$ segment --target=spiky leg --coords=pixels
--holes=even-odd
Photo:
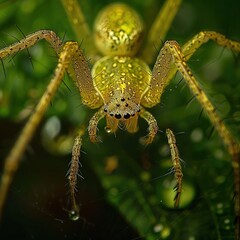
[[[6,198],[7,192],[12,181],[13,177],[19,166],[21,158],[25,150],[42,118],[58,88],[71,61],[73,56],[77,55],[83,57],[78,44],[75,42],[67,42],[62,48],[62,50],[59,55],[59,59],[58,64],[55,70],[54,76],[51,80],[47,88],[39,102],[33,112],[30,118],[23,129],[10,153],[6,158],[1,179],[0,186],[0,215],[2,214],[3,208],[4,203]],[[0,52],[0,57],[8,55],[8,52],[12,53],[13,49],[17,49],[17,44],[10,46],[10,49],[6,49]]]
[[[104,111],[104,107],[101,107],[93,116],[90,120],[89,123],[88,131],[89,133],[90,141],[94,143],[94,142],[98,142],[100,140],[97,136],[97,126],[100,120],[104,117],[106,113]]]
[[[167,128],[166,133],[168,140],[168,142],[170,149],[174,172],[177,183],[176,190],[175,202],[174,207],[177,208],[178,208],[182,191],[182,179],[183,175],[180,162],[179,152],[176,144],[176,140],[174,135],[172,131],[169,128],[168,130]]]
[[[61,0],[63,6],[70,22],[71,22],[71,26],[72,26],[76,36],[79,41],[83,41],[83,43],[88,43],[83,45],[87,56],[90,56],[90,59],[93,63],[98,58],[97,54],[97,50],[94,43],[90,29],[87,23],[78,1],[74,0]]]
[[[158,127],[157,122],[153,115],[149,112],[143,108],[141,108],[141,110],[139,114],[140,116],[141,117],[146,120],[149,126],[148,129],[148,135],[145,135],[147,136],[141,138],[140,140],[142,144],[146,145],[150,144],[153,140],[158,131]]]
[[[235,203],[236,225],[236,239],[240,238],[239,237],[239,231],[240,209],[240,171],[239,167],[240,157],[240,146],[236,139],[232,135],[228,129],[218,115],[216,110],[200,86],[187,65],[184,55],[176,41],[167,41],[164,45],[160,52],[154,67],[153,72],[153,83],[162,89],[154,89],[150,91],[145,99],[146,101],[146,107],[149,102],[149,105],[158,98],[159,102],[163,90],[169,82],[167,77],[173,66],[175,66],[180,73],[181,73],[194,95],[198,100],[202,106],[202,107],[207,113],[211,121],[221,138],[232,159],[232,163],[234,174]],[[215,39],[218,43],[223,45],[228,43],[228,46],[234,46],[234,49],[240,49],[240,43],[234,42],[227,39],[218,34],[214,35],[209,35],[216,38],[219,37],[218,41]],[[150,101],[147,100],[149,96]]]
[[[2,59],[7,56],[11,55],[18,52],[30,47],[34,45],[40,40],[44,39],[48,42],[49,42],[51,46],[52,46],[56,53],[58,53],[60,52],[63,45],[63,43],[61,39],[52,31],[48,30],[41,30],[27,36],[23,39],[18,42],[11,45],[7,47],[0,50],[0,59]]]
[[[74,221],[79,219],[79,207],[77,203],[76,204],[75,194],[77,182],[77,178],[79,175],[79,164],[80,152],[82,144],[82,139],[83,131],[79,131],[78,135],[75,138],[72,150],[72,157],[69,172],[68,177],[70,189],[70,192],[72,207],[69,213],[69,217]]]
[[[163,6],[160,10],[149,31],[144,48],[140,55],[143,60],[147,63],[149,64],[153,63],[154,60],[156,55],[156,49],[158,49],[160,45],[160,43],[164,42],[165,38],[166,35],[178,11],[181,4],[182,0],[166,0]]]

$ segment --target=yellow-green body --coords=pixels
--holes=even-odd
[[[63,42],[52,30],[40,30],[24,37],[24,38],[0,51],[0,60],[35,45],[39,40],[44,39],[52,46],[58,56],[58,62],[53,76],[51,80],[16,142],[6,159],[0,183],[0,215],[1,215],[4,202],[13,177],[19,166],[21,157],[29,143],[63,79],[66,72],[70,73],[79,89],[82,103],[93,109],[99,108],[89,121],[88,132],[92,142],[98,141],[97,134],[97,127],[100,120],[106,116],[106,132],[111,133],[116,131],[119,125],[130,132],[136,132],[139,115],[148,122],[148,135],[143,139],[145,144],[151,143],[158,131],[157,121],[151,113],[147,111],[145,107],[151,108],[159,103],[164,89],[178,70],[194,95],[208,115],[231,157],[234,175],[234,179],[236,227],[235,236],[239,240],[240,232],[240,173],[240,148],[239,143],[234,137],[219,116],[216,109],[209,100],[188,66],[187,62],[197,49],[209,40],[215,41],[219,45],[240,53],[240,43],[228,39],[222,34],[211,31],[204,31],[197,34],[184,45],[180,47],[176,41],[165,41],[159,53],[151,72],[147,64],[153,63],[156,50],[154,43],[164,38],[179,7],[181,0],[167,0],[155,20],[149,31],[143,48],[139,51],[143,37],[144,29],[142,21],[137,13],[132,9],[124,4],[116,3],[105,8],[96,19],[93,37],[82,12],[76,0],[61,0],[76,32],[80,31],[78,36],[87,42],[86,54],[94,64],[91,69],[79,43],[74,41]],[[73,209],[70,214],[75,221],[79,217],[77,205],[75,199],[75,189],[77,181],[80,151],[82,143],[82,131],[79,131],[73,145],[71,166],[68,175]],[[174,135],[171,131],[167,130],[168,141],[171,151],[174,171],[177,182],[175,203],[176,207],[179,203],[182,187],[182,175],[180,161]]]

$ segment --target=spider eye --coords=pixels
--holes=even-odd
[[[120,119],[122,117],[121,114],[115,114],[115,118]]]
[[[128,113],[124,115],[125,120],[126,119],[129,119],[130,117],[130,113],[129,115]]]

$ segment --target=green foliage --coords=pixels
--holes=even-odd
[[[93,113],[81,104],[77,88],[66,77],[47,113],[42,125],[27,154],[10,190],[2,223],[1,234],[10,239],[17,236],[26,239],[32,238],[85,239],[220,239],[234,239],[233,186],[233,176],[230,159],[215,131],[209,138],[212,126],[196,100],[194,100],[186,85],[177,75],[164,94],[161,104],[151,111],[158,121],[161,131],[170,128],[175,132],[183,166],[184,182],[181,206],[179,210],[173,209],[174,190],[174,176],[170,173],[171,163],[165,135],[160,132],[152,145],[145,148],[138,141],[139,137],[146,135],[147,127],[144,121],[140,120],[138,133],[133,135],[119,130],[114,137],[104,132],[105,121],[100,122],[99,133],[104,143],[94,144],[90,143],[87,134],[84,138],[81,160],[83,180],[79,181],[77,196],[82,205],[80,209],[81,219],[77,222],[69,221],[67,213],[69,207],[65,174],[68,169],[69,153],[63,156],[56,152],[50,154],[43,148],[42,131],[51,115],[57,116],[61,124],[58,140],[62,137],[66,140],[76,127],[86,126]],[[0,68],[0,101],[1,163],[7,154],[29,113],[40,97],[53,73],[57,60],[51,48],[45,43],[40,43],[29,50],[31,61],[27,50],[3,61],[4,68]],[[240,82],[239,59],[232,52],[209,43],[204,46],[194,55],[189,64],[218,110],[220,114],[235,136],[239,139],[240,127]],[[75,38],[60,2],[41,0],[19,0],[0,3],[0,44],[1,48],[22,38],[29,33],[42,29],[51,29],[68,41]],[[227,35],[231,39],[239,40],[239,4],[237,0],[204,2],[185,0],[167,38],[177,40],[181,45],[201,30],[215,30]],[[137,9],[145,20],[147,29],[162,3],[154,0],[149,1],[131,0],[132,6]],[[83,1],[83,8],[90,26],[98,10],[111,1],[92,1]],[[107,163],[112,160],[117,163],[117,168],[109,172]],[[54,148],[51,144],[47,147]]]

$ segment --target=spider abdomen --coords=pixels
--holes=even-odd
[[[96,19],[94,27],[94,35],[95,43],[99,50],[103,55],[120,56],[131,56],[135,55],[138,50],[143,37],[143,23],[139,15],[133,9],[126,5],[121,3],[116,3],[108,6],[101,11]]]

